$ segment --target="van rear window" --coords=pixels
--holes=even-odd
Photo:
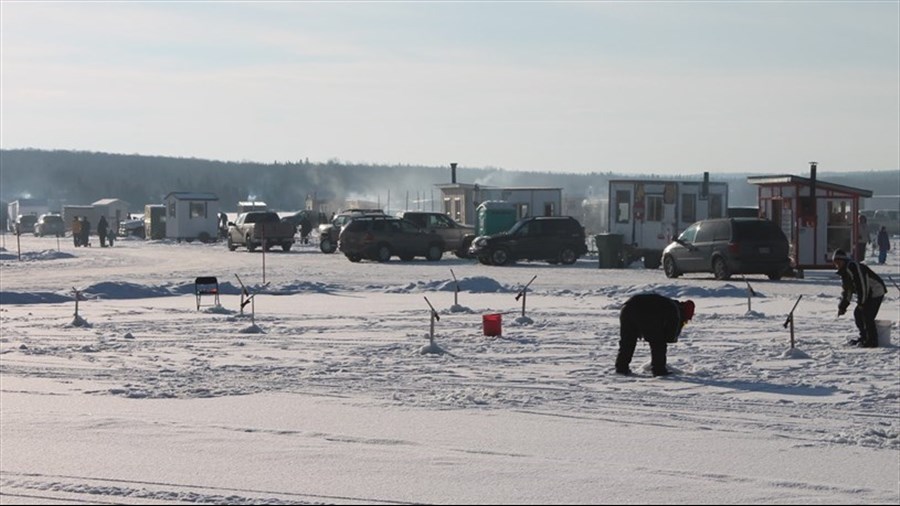
[[[784,240],[784,235],[780,228],[771,221],[750,221],[744,222],[736,220],[735,224],[736,237],[741,238],[760,240]]]

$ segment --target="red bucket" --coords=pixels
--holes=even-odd
[[[502,323],[502,314],[487,314],[483,315],[483,332],[485,336],[497,336],[501,335]]]

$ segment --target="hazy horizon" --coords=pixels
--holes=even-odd
[[[820,173],[895,170],[900,166],[900,2],[670,2],[407,2],[256,2],[0,3],[0,149],[66,150],[258,163],[337,160],[344,164],[446,166],[579,174],[597,172],[673,175],[688,173],[802,173],[816,160]]]

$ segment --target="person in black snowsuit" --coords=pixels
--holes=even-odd
[[[853,260],[844,250],[838,249],[833,253],[833,264],[837,269],[842,281],[842,293],[838,308],[838,316],[845,314],[852,298],[855,293],[857,300],[857,305],[854,311],[855,323],[859,331],[860,338],[856,340],[851,340],[849,344],[864,347],[878,347],[877,332],[875,320],[887,290],[885,282],[866,265]]]
[[[108,223],[105,216],[100,216],[97,226],[97,231],[101,247],[106,247],[106,240],[108,227]]]
[[[695,304],[690,300],[682,302],[654,293],[645,293],[632,296],[623,306],[620,313],[620,334],[619,349],[615,367],[618,374],[628,375],[632,373],[629,367],[634,353],[638,338],[643,338],[651,346],[651,368],[653,376],[664,376],[670,373],[666,366],[667,343],[676,342],[684,325],[693,318]]]
[[[307,216],[303,216],[300,221],[300,225],[301,241],[302,244],[309,244],[309,235],[311,231],[312,227],[311,222]]]
[[[81,246],[90,246],[90,242],[89,236],[90,238],[91,225],[89,221],[86,216],[82,219],[81,236]]]
[[[223,239],[228,237],[228,222],[227,215],[222,212],[218,212],[218,231],[219,237]]]

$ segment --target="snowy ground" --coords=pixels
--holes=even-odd
[[[669,281],[659,269],[597,270],[595,257],[565,267],[526,262],[501,269],[447,256],[439,262],[351,263],[339,254],[325,255],[311,245],[284,252],[228,252],[224,246],[121,239],[114,248],[74,248],[69,239],[22,237],[20,261],[14,237],[6,235],[0,265],[0,503],[338,503],[342,504],[473,503],[898,503],[900,499],[900,374],[898,289],[891,287],[878,319],[893,322],[893,346],[869,350],[844,345],[855,333],[851,315],[836,318],[839,281],[832,271],[807,272],[806,278],[773,282],[755,275],[748,278],[756,294],[748,311],[747,285],[740,279],[722,282],[700,274]],[[648,290],[696,301],[698,313],[668,354],[674,377],[651,378],[648,346],[639,345],[631,378],[612,373],[618,338],[618,309],[630,295]],[[217,275],[222,293],[220,307],[195,305],[193,278]],[[264,273],[268,286],[255,298],[255,318],[241,314],[237,273],[253,291],[261,288]],[[900,245],[896,239],[888,263],[874,270],[900,282]],[[502,312],[503,336],[483,336],[482,315]],[[791,351],[785,317],[801,294],[795,320],[796,348]],[[426,298],[439,311],[430,349],[430,314]],[[523,319],[519,289],[532,278]],[[72,287],[83,290],[76,320]]]

